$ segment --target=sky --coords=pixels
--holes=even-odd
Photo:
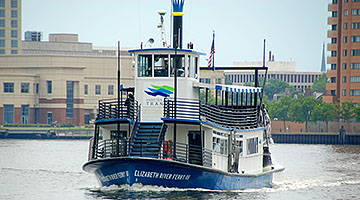
[[[185,0],[183,26],[183,48],[189,42],[194,43],[194,49],[208,54],[201,59],[201,66],[206,66],[211,46],[213,31],[215,31],[215,66],[231,66],[233,62],[244,61],[262,61],[263,55],[263,42],[266,38],[266,58],[269,50],[273,52],[276,61],[296,61],[297,71],[307,71],[316,72],[320,71],[323,43],[327,44],[327,19],[329,15],[327,8],[329,0]],[[93,42],[93,46],[106,47],[115,47],[120,40],[122,48],[139,48],[141,42],[146,43],[150,37],[155,40],[153,47],[160,45],[161,35],[158,26],[160,20],[157,11],[162,10],[167,10],[165,17],[166,42],[171,43],[169,35],[171,30],[170,23],[171,0],[22,0],[22,31],[43,31],[43,40],[47,42],[49,33],[74,33],[79,34],[79,42]]]

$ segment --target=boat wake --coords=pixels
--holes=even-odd
[[[139,184],[135,184],[131,186],[127,185],[122,185],[118,186],[114,185],[107,187],[102,187],[86,188],[91,193],[107,193],[127,192],[138,193],[147,192],[154,193],[165,192],[163,193],[172,192],[185,192],[222,193],[272,193],[298,190],[314,188],[318,188],[335,187],[343,185],[360,185],[360,180],[338,180],[334,182],[326,182],[323,180],[311,179],[306,180],[289,180],[274,182],[272,188],[251,189],[239,190],[213,190],[197,188],[188,189],[180,188],[169,188],[158,186],[152,186]]]

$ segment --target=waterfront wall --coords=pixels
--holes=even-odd
[[[348,122],[350,123],[344,122],[335,121],[331,121],[327,123],[323,122],[308,122],[308,132],[330,133],[339,133],[340,127],[343,126],[346,132],[346,133],[359,134],[360,136],[360,123]],[[284,122],[282,121],[277,121],[271,120],[272,133],[302,133],[306,132],[306,123],[299,123],[295,122],[285,121],[285,128],[284,126]]]
[[[275,143],[301,144],[322,144],[343,145],[360,145],[360,135],[348,134],[349,135],[344,134],[324,133],[274,133],[273,132],[272,137]]]
[[[17,129],[0,129],[0,139],[90,139],[93,135],[93,129],[33,129],[19,128]]]

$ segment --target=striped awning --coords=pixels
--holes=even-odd
[[[229,92],[233,92],[250,93],[257,93],[262,92],[262,88],[258,87],[243,86],[229,85],[217,85],[219,84],[215,85],[215,89],[217,90],[221,90]]]

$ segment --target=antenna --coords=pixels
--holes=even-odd
[[[166,47],[167,46],[165,38],[165,32],[164,21],[164,17],[167,11],[163,10],[159,10],[158,13],[160,16],[160,22],[158,26],[156,27],[161,29],[161,41],[162,47]]]

